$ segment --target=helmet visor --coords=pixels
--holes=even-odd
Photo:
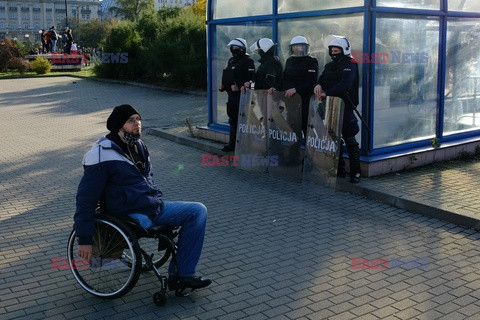
[[[292,56],[296,57],[300,57],[308,55],[309,45],[305,44],[294,44],[290,46],[289,54]]]

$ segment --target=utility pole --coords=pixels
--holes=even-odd
[[[66,27],[68,27],[68,13],[67,4],[67,0],[65,0],[65,12],[66,18],[65,16],[66,23]]]

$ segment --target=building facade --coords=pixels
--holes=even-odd
[[[190,5],[196,2],[195,0],[154,0],[155,11],[166,7],[181,7]],[[114,18],[116,16],[109,10],[117,5],[115,0],[102,0],[100,7],[100,17],[102,21],[110,18]]]
[[[39,29],[48,29],[55,24],[57,30],[62,29],[70,23],[74,18],[85,22],[99,17],[98,14],[100,1],[96,0],[85,1],[83,0],[43,0],[11,1],[0,0],[0,39],[16,39],[23,42],[32,41],[40,41]]]
[[[190,5],[195,3],[197,1],[193,0],[155,0],[155,8],[156,10],[160,9],[164,7],[182,7]]]
[[[470,144],[464,151],[472,151],[470,146],[480,140],[480,30],[480,0],[307,0],[298,1],[284,0],[260,1],[256,0],[209,0],[207,8],[208,43],[208,70],[209,130],[226,131],[227,117],[225,110],[226,94],[217,90],[221,76],[230,55],[227,44],[230,40],[239,37],[246,39],[249,45],[263,37],[271,38],[278,45],[277,52],[284,64],[288,56],[288,45],[293,36],[302,35],[310,40],[310,54],[318,59],[321,71],[326,63],[330,61],[324,41],[331,34],[346,36],[349,40],[360,71],[360,104],[358,108],[370,128],[363,127],[357,138],[361,141],[362,163],[367,164],[385,160],[398,166],[394,168],[388,164],[381,166],[377,174],[400,169],[413,163],[428,162],[450,157],[451,149],[461,152],[463,145]],[[431,152],[421,159],[416,152]],[[259,55],[252,55],[255,60],[259,60]]]

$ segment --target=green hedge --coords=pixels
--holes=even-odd
[[[162,10],[157,13],[143,16],[138,22],[123,22],[111,30],[103,47],[103,52],[110,53],[128,53],[128,63],[103,63],[95,66],[95,71],[98,76],[104,77],[140,80],[170,86],[189,88],[206,88],[206,32],[204,20],[201,16],[195,14],[190,6],[182,9],[172,10]]]

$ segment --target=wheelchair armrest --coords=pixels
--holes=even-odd
[[[150,233],[138,223],[138,221],[132,218],[127,215],[113,215],[102,212],[96,212],[98,218],[102,218],[110,221],[115,219],[125,223],[131,230],[136,236],[137,238],[148,237],[150,236]]]

